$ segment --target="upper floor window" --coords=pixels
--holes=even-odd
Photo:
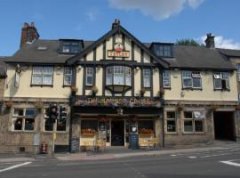
[[[130,67],[122,66],[109,66],[111,67],[107,67],[106,72],[106,85],[124,85],[131,86],[131,69]]]
[[[64,86],[70,86],[72,83],[72,68],[70,67],[65,67],[64,70]]]
[[[146,88],[150,88],[151,84],[151,70],[149,69],[143,69],[143,87]]]
[[[85,85],[88,86],[93,86],[94,80],[94,68],[92,67],[88,67],[86,68],[86,72]]]
[[[13,113],[12,119],[13,121],[13,130],[16,131],[33,131],[35,128],[35,120],[36,112],[37,112],[35,108],[14,108]]]
[[[214,89],[219,90],[230,90],[229,77],[229,73],[225,72],[220,72],[218,73],[214,73],[213,75]]]
[[[32,78],[32,85],[53,85],[53,67],[49,66],[35,66],[33,67]]]
[[[237,64],[237,76],[239,82],[240,80],[240,64]]]
[[[81,41],[79,40],[61,40],[62,49],[61,50],[62,53],[74,53],[72,54],[79,53],[81,51],[82,47]]]
[[[162,74],[163,76],[162,75],[163,79],[163,87],[166,88],[170,88],[171,87],[170,72],[171,71],[166,70],[162,72],[164,73]]]
[[[154,52],[157,56],[166,57],[173,57],[173,44],[154,44],[153,47]]]
[[[182,75],[183,88],[187,88],[200,89],[202,88],[202,85],[200,72],[184,71],[183,70]]]

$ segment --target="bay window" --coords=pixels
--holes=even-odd
[[[131,86],[131,69],[130,67],[122,66],[109,66],[111,67],[107,67],[106,72],[106,85],[122,85]]]
[[[149,69],[143,69],[143,87],[146,88],[150,88],[151,84],[151,70]]]

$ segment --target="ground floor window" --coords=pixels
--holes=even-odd
[[[96,120],[82,120],[81,123],[81,135],[84,136],[92,136],[96,135],[96,133],[98,129],[98,121]]]
[[[184,132],[203,132],[204,130],[204,119],[205,117],[202,111],[185,111],[184,114]]]
[[[154,136],[154,121],[152,120],[139,120],[138,123],[138,128],[139,136]]]
[[[13,121],[13,130],[16,131],[33,131],[35,128],[35,121],[36,113],[37,113],[35,108],[14,108],[13,111],[12,119]]]
[[[167,130],[167,132],[176,132],[176,112],[174,111],[167,111],[166,114]]]
[[[56,131],[66,131],[66,129],[67,121],[65,120],[60,120],[58,119],[54,122],[56,123],[51,122],[48,118],[46,112],[47,114],[47,107],[45,110],[45,119],[44,117],[45,122],[44,127],[45,131],[53,131],[54,129],[54,124],[56,124]]]

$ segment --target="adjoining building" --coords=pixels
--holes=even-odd
[[[38,153],[40,145],[47,144],[50,151],[79,151],[84,150],[92,144],[96,143],[96,138],[101,138],[106,146],[131,146],[132,134],[137,137],[138,146],[142,147],[149,146],[148,140],[154,140],[154,145],[160,147],[178,145],[210,143],[217,139],[238,140],[240,133],[239,117],[236,110],[238,103],[237,73],[236,68],[227,57],[210,45],[214,40],[210,34],[207,40],[207,47],[177,46],[172,43],[155,42],[151,43],[143,43],[120,25],[120,21],[115,20],[110,31],[95,41],[86,41],[82,39],[70,39],[48,40],[39,39],[39,35],[34,24],[25,24],[23,28],[20,48],[14,55],[5,60],[7,67],[7,78],[4,84],[4,110],[1,120],[2,125],[1,129],[0,150],[4,152],[16,152],[21,151]],[[56,106],[59,113],[55,122],[49,121],[50,106]]]

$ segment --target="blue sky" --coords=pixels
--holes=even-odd
[[[121,20],[121,25],[143,42],[151,42],[155,41],[168,42],[174,42],[178,39],[184,39],[189,38],[201,41],[207,33],[212,32],[216,37],[216,43],[217,47],[240,49],[240,25],[239,21],[240,13],[240,0],[0,0],[0,56],[8,56],[14,54],[19,48],[21,28],[24,22],[34,22],[38,30],[41,39],[49,39],[72,38],[91,40],[97,40],[105,33],[110,30],[112,23],[116,17]]]

